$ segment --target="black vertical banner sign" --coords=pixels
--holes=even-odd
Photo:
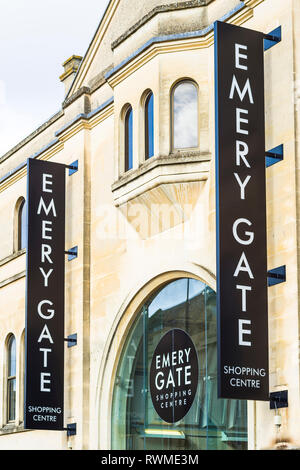
[[[28,179],[27,183],[28,231],[27,254],[26,303],[25,389],[24,422],[25,429],[63,430],[64,364],[64,289],[65,239],[65,165],[33,159],[28,159],[27,164]]]
[[[263,400],[269,400],[268,367],[268,334],[267,287],[265,164],[264,88],[263,33],[221,22],[215,22],[215,94],[216,116],[216,212],[217,234],[217,300],[218,322],[218,393],[220,398]]]

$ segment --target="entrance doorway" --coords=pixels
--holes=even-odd
[[[125,343],[120,359],[114,384],[111,428],[112,449],[145,450],[219,450],[247,449],[247,401],[221,399],[217,399],[217,341],[216,318],[216,294],[212,289],[199,280],[188,278],[181,278],[162,285],[141,308]],[[186,415],[179,421],[172,423],[164,422],[156,412],[150,395],[149,376],[152,358],[157,345],[165,334],[172,329],[183,329],[190,337],[196,348],[198,356],[198,385],[193,403]]]

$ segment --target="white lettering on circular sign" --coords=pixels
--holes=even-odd
[[[187,414],[193,403],[196,394],[198,383],[198,361],[197,352],[193,342],[189,335],[184,331],[180,329],[172,329],[163,336],[159,342],[153,354],[150,370],[150,390],[152,402],[155,409],[158,414],[165,422],[172,423],[179,421]]]

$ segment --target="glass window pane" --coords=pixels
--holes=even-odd
[[[20,211],[19,223],[20,223],[19,230],[20,236],[19,234],[20,244],[19,249],[23,249],[26,248],[27,236],[27,203],[24,201],[21,206]]]
[[[173,92],[173,147],[177,149],[190,148],[198,147],[198,93],[196,85],[189,81],[185,81],[176,86]]]
[[[133,165],[133,112],[131,107],[130,107],[127,112],[125,118],[125,171],[132,169]]]
[[[135,433],[135,421],[143,426],[144,418],[144,398],[138,377],[143,373],[143,369],[140,363],[142,359],[143,337],[143,316],[139,315],[136,324],[128,338],[116,376],[114,388],[114,397],[112,413],[113,432],[112,433],[112,449],[131,449],[133,444],[133,436]],[[131,411],[134,406],[134,412]]]
[[[151,158],[154,154],[154,102],[153,93],[150,93],[147,98],[146,100],[145,107],[145,157],[146,159]]]
[[[7,384],[7,402],[8,406],[7,413],[8,421],[15,420],[16,396],[16,344],[15,337],[11,336],[8,343],[7,353],[8,357]]]
[[[16,379],[9,379],[8,382],[8,421],[13,421],[15,420],[16,400]]]
[[[139,313],[135,324],[127,340],[119,362],[113,396],[112,425],[112,449],[151,450],[185,450],[218,449],[227,450],[247,448],[247,401],[217,399],[217,342],[216,319],[216,293],[203,283],[194,279],[183,278],[171,282],[163,286],[143,306]],[[198,357],[199,377],[197,392],[191,407],[183,418],[175,423],[168,423],[162,420],[154,408],[149,390],[149,374],[152,358],[157,345],[163,336],[175,327],[183,330],[189,335],[197,350]],[[168,397],[158,398],[168,405]],[[174,433],[180,434],[181,438],[174,438]]]
[[[15,338],[16,337],[12,336],[9,341],[8,346],[8,376],[15,376],[16,374],[16,343]]]

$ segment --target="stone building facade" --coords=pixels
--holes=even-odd
[[[297,38],[300,32],[300,5],[298,0],[189,0],[185,1],[143,0],[111,0],[84,57],[73,56],[65,62],[61,78],[66,90],[65,99],[57,113],[0,159],[0,221],[1,225],[0,258],[0,301],[1,307],[0,356],[0,449],[272,449],[278,442],[287,447],[300,447],[300,418],[298,254],[299,232],[299,122],[300,50]],[[273,411],[268,402],[218,400],[216,393],[216,320],[215,316],[216,264],[215,188],[214,43],[213,24],[217,19],[266,33],[281,25],[282,41],[265,53],[265,109],[267,150],[284,144],[284,160],[266,170],[268,269],[286,265],[286,282],[268,288],[270,391],[288,390],[288,407]],[[65,335],[77,334],[77,346],[65,349],[65,424],[76,423],[76,435],[69,436],[63,431],[23,430],[26,244],[26,158],[70,164],[78,159],[78,172],[66,177],[66,249],[78,246],[78,256],[65,264]],[[151,354],[160,338],[170,328],[185,328],[197,347],[199,359],[199,383],[195,402],[186,417],[176,425],[166,424],[155,415],[149,395],[148,374]],[[281,426],[275,426],[274,416],[281,415]]]

